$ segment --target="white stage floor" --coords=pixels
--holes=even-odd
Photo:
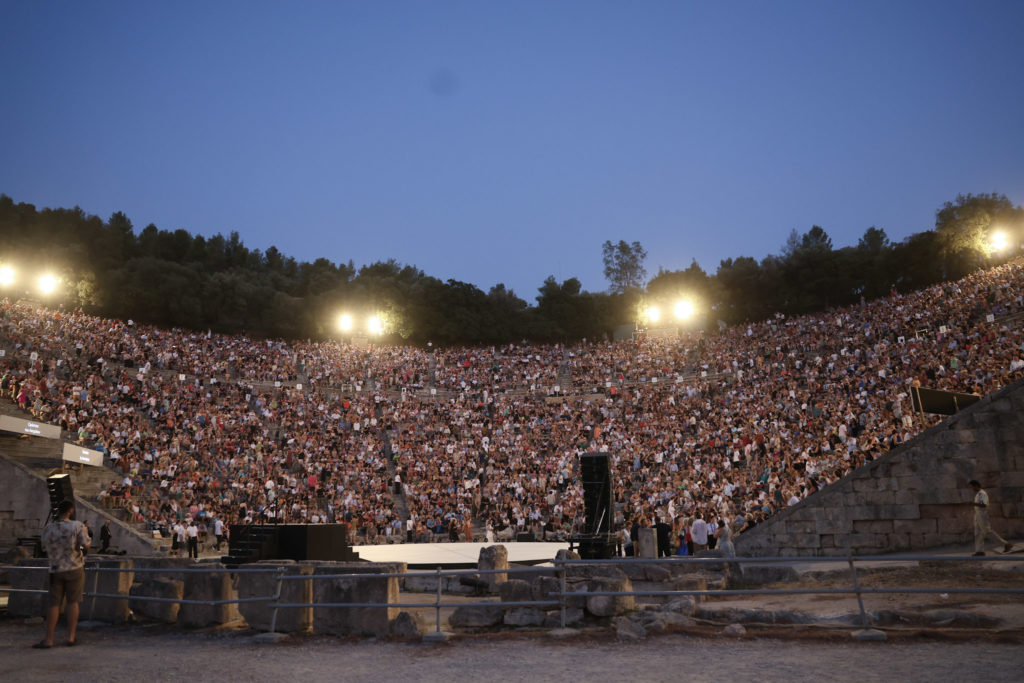
[[[353,545],[353,550],[358,553],[361,560],[376,562],[401,562],[420,568],[450,567],[454,565],[463,565],[476,566],[481,548],[495,544],[481,543],[407,543],[403,544],[369,545]],[[534,564],[552,561],[559,549],[568,549],[569,543],[547,542],[506,542],[501,544],[507,549],[509,563]]]

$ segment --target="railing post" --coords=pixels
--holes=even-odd
[[[283,579],[285,572],[283,567],[279,567],[276,573],[277,582],[276,583],[276,589],[274,597],[274,601],[270,623],[270,633],[274,633],[276,626],[276,620],[278,612],[278,604],[281,598]]]
[[[435,632],[439,633],[441,632],[440,625],[441,618],[440,613],[441,607],[442,589],[441,580],[442,582],[441,572],[441,568],[439,565],[436,570],[437,584],[435,611]]]
[[[89,621],[93,620],[96,603],[96,599],[95,595],[98,591],[98,586],[99,566],[97,565],[92,567],[93,573],[92,591],[93,595],[90,601]]]
[[[865,610],[859,585],[858,577],[852,554],[847,556],[851,572],[853,582],[853,586],[858,602],[861,618],[861,626],[869,626],[869,620]]]
[[[566,619],[567,601],[566,590],[567,586],[565,561],[564,560],[559,564],[560,580],[560,624],[562,629],[566,628]]]

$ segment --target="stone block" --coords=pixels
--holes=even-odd
[[[607,563],[585,563],[587,564],[574,565],[566,567],[566,578],[569,583],[588,580],[598,577],[614,578],[623,580],[628,578],[624,571],[615,565]]]
[[[582,608],[574,607],[570,607],[565,610],[565,622],[566,626],[571,626],[579,624],[584,620],[584,612]],[[547,612],[542,627],[554,629],[560,628],[561,624],[561,611]]]
[[[102,559],[98,560],[89,558],[86,565],[86,575],[85,592],[125,596],[121,599],[113,598],[85,598],[82,607],[82,615],[88,619],[121,624],[129,619],[131,612],[129,601],[134,573],[129,571],[108,571],[130,569],[134,566],[132,560],[118,559]]]
[[[389,634],[392,638],[401,639],[419,639],[426,630],[421,616],[417,613],[402,611],[393,619],[389,626]]]
[[[481,548],[478,558],[478,569],[483,571],[492,570],[505,570],[509,569],[507,548],[502,545],[495,545]],[[493,574],[485,574],[480,576],[481,580],[486,582],[491,590],[495,590],[497,585],[507,580],[507,574],[501,572]]]
[[[916,497],[919,504],[922,508],[926,505],[947,505],[956,504],[964,501],[965,495],[963,491],[955,488],[944,487],[927,490],[919,491]]]
[[[449,619],[450,625],[454,627],[467,628],[484,628],[497,625],[503,621],[504,611],[499,604],[492,606],[460,606],[455,609]]]
[[[888,533],[893,532],[894,522],[890,520],[858,520],[853,522],[853,532],[884,533]]]
[[[850,524],[848,520],[839,521],[837,520],[822,519],[815,522],[813,532],[819,534],[832,534],[843,531],[849,530]]]
[[[620,617],[615,620],[614,624],[617,636],[620,640],[631,641],[640,640],[645,638],[647,634],[647,630],[636,620],[626,617]]]
[[[647,558],[652,559],[657,557],[657,546],[656,533],[653,528],[643,527],[638,530],[638,546],[636,556],[640,558]]]
[[[504,612],[503,623],[508,626],[515,626],[519,627],[532,626],[540,626],[544,623],[545,617],[545,613],[542,609],[523,607],[512,608]]]
[[[812,533],[816,532],[817,522],[810,520],[805,521],[791,522],[787,525],[787,530],[791,533],[798,533],[802,534],[807,533]]]
[[[530,583],[524,580],[516,579],[511,579],[499,585],[499,591],[501,602],[516,602],[531,601],[533,597]]]
[[[180,601],[184,596],[184,581],[152,575],[148,575],[141,581],[133,584],[130,591],[131,598],[130,607],[134,614],[165,623],[176,623],[181,606]],[[148,597],[161,598],[161,602],[139,599]],[[174,600],[169,602],[164,600]]]
[[[205,571],[183,572],[184,591],[183,600],[206,602],[218,602],[237,598],[236,575],[223,570],[218,566],[207,565],[195,567]],[[178,617],[179,623],[188,627],[204,627],[216,624],[223,624],[241,618],[236,604],[194,604],[182,603]]]
[[[388,605],[399,602],[398,578],[375,575],[404,572],[406,565],[393,563],[316,563],[312,576],[350,574],[356,576],[315,580],[313,586],[314,603],[378,603],[385,606],[347,607],[314,607],[313,618],[313,631],[318,634],[383,637],[387,635],[390,622],[398,615],[399,609]]]
[[[624,614],[635,609],[635,598],[631,595],[591,595],[586,598],[586,609],[590,614],[600,617],[606,617]],[[592,592],[632,592],[632,585],[628,578],[618,579],[607,577],[598,577],[589,581],[588,590]]]
[[[1002,473],[997,480],[999,488],[1006,487],[1014,487],[1019,488],[1024,487],[1024,471],[1010,471]]]
[[[8,579],[12,589],[49,591],[49,560],[32,558],[19,561],[17,566],[8,570]],[[36,617],[44,615],[48,604],[48,594],[44,593],[13,593],[9,594],[7,613],[9,617]]]
[[[674,613],[687,616],[691,616],[695,613],[696,606],[700,601],[701,596],[678,596],[672,598],[661,607],[661,611],[665,613]]]
[[[559,600],[557,594],[561,592],[561,584],[558,578],[547,576],[539,576],[534,578],[531,584],[531,599],[537,601]]]
[[[919,519],[917,520],[894,520],[892,523],[892,530],[897,533],[922,534],[934,534],[937,530],[936,519]]]
[[[884,537],[878,534],[870,533],[857,533],[855,532],[848,535],[850,548],[854,551],[873,551],[880,548]]]
[[[297,563],[285,560],[272,560],[246,565],[245,569],[266,569],[269,573],[240,572],[237,576],[238,599],[248,599],[275,595],[278,589],[278,572],[287,577],[311,577],[314,569],[314,563]],[[280,580],[280,602],[285,603],[311,605],[307,607],[278,608],[273,631],[287,633],[304,632],[312,628],[313,614],[312,602],[313,594],[312,578]],[[259,630],[270,630],[271,621],[274,617],[274,608],[271,601],[239,603],[238,610],[251,628]]]
[[[891,549],[895,551],[908,550],[911,548],[910,539],[910,535],[907,533],[900,533],[894,532],[894,533],[887,535],[888,543]]]
[[[878,491],[880,489],[880,485],[879,481],[871,478],[863,477],[859,477],[852,480],[852,488],[855,493],[874,492]]]

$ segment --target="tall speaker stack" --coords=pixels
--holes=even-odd
[[[612,522],[614,514],[613,497],[609,465],[609,457],[607,453],[590,453],[580,456],[581,478],[583,486],[585,522],[581,533],[572,539],[579,548],[580,557],[584,559],[606,559],[613,556],[615,545],[612,533]]]

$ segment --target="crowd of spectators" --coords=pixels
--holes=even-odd
[[[123,480],[100,495],[105,505],[120,508],[130,521],[167,531],[185,520],[320,522],[348,521],[366,541],[534,535],[562,539],[579,527],[583,510],[577,457],[592,450],[610,453],[619,529],[656,524],[680,547],[696,527],[701,537],[727,523],[726,538],[821,489],[918,433],[938,419],[915,412],[909,396],[914,385],[985,395],[1024,373],[1024,332],[1020,321],[1006,318],[1024,311],[1024,265],[1017,261],[952,282],[812,315],[772,319],[713,331],[581,344],[438,349],[334,342],[289,342],[153,327],[3,300],[0,304],[0,390],[37,420],[58,424],[76,441],[103,452]]]

